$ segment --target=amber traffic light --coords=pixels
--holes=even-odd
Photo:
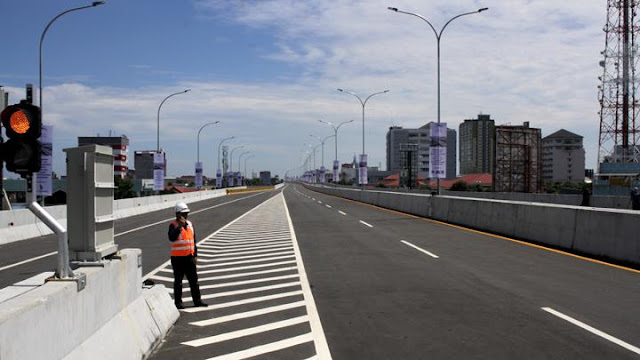
[[[22,101],[21,103],[9,106],[0,115],[0,119],[8,139],[6,143],[2,144],[1,160],[6,162],[7,170],[17,173],[24,177],[40,170],[41,154],[41,142],[38,140],[41,134],[41,115],[39,107],[33,105]]]

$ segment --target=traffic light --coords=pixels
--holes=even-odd
[[[6,162],[7,170],[17,173],[24,177],[40,170],[41,162],[41,142],[38,140],[41,135],[41,115],[40,108],[25,101],[21,103],[9,106],[3,110],[0,116],[1,122],[4,127],[8,139],[5,143],[0,145],[2,148],[0,152],[2,161]]]

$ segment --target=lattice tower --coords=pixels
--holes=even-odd
[[[607,0],[607,22],[604,28],[605,36],[605,50],[601,52],[604,58],[600,63],[603,69],[603,75],[598,78],[602,81],[599,86],[600,120],[598,159],[598,168],[602,162],[640,162],[640,120],[638,116],[640,109],[638,87],[640,83],[636,73],[639,58],[638,48],[639,44],[640,18],[636,12],[638,8],[638,0]]]

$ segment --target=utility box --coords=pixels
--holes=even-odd
[[[67,154],[67,223],[70,261],[97,261],[116,252],[118,248],[114,241],[113,223],[114,179],[113,153],[111,147],[100,145],[89,145],[80,147],[64,149]]]

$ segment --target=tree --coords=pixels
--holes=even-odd
[[[135,192],[133,190],[133,183],[129,180],[120,178],[119,176],[114,176],[115,189],[114,192],[114,199],[132,198],[136,196]]]
[[[450,189],[452,191],[467,191],[469,190],[469,186],[468,185],[465,181],[461,180],[455,182]]]

